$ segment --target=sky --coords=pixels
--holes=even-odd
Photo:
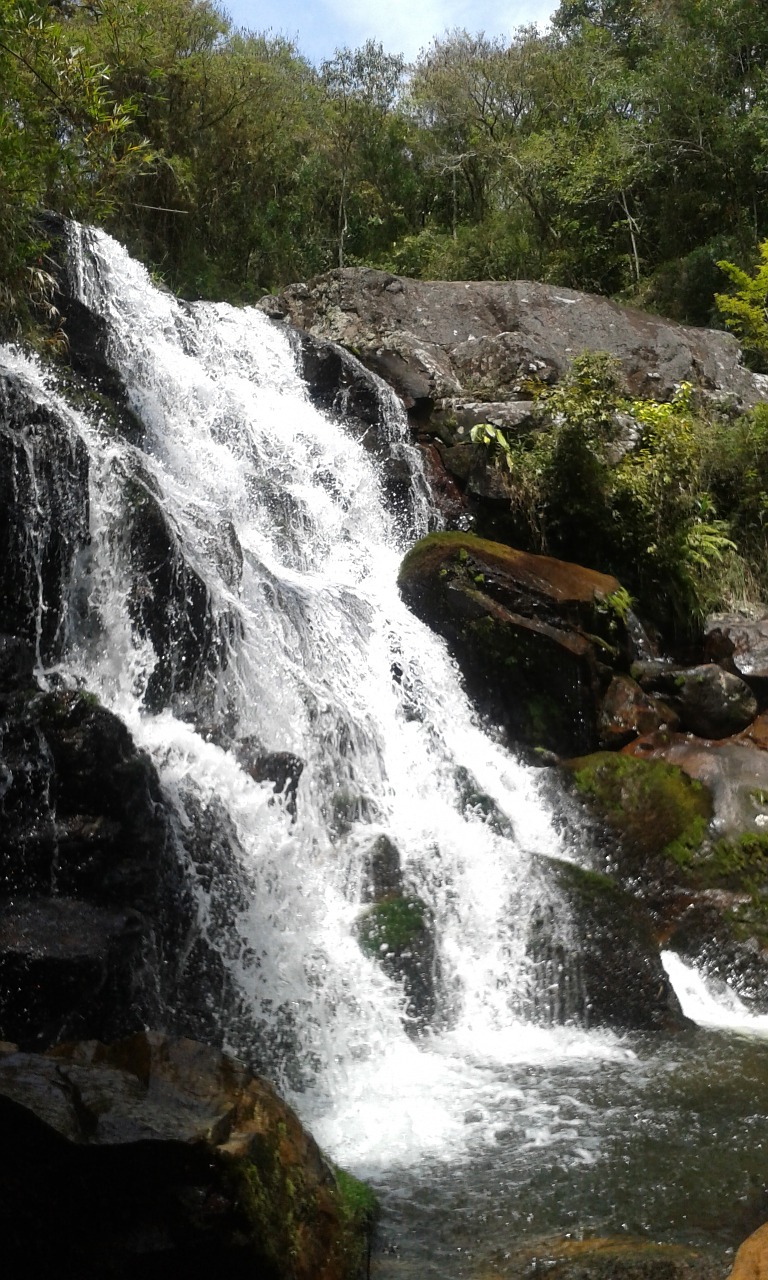
[[[533,22],[544,24],[558,5],[555,0],[420,0],[299,0],[221,0],[219,7],[226,11],[235,25],[258,31],[268,30],[294,39],[301,53],[315,63],[332,56],[336,48],[343,46],[358,47],[370,38],[381,42],[387,52],[404,54],[407,60],[413,60],[435,37],[454,27],[465,28],[471,32],[483,31],[488,35],[505,35],[517,27]]]

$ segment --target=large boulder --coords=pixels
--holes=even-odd
[[[332,1169],[291,1110],[264,1080],[251,1076],[239,1062],[196,1042],[145,1032],[107,1047],[95,1041],[68,1044],[45,1055],[25,1054],[6,1044],[0,1056],[0,1113],[3,1129],[0,1217],[5,1263],[10,1269],[65,1277],[110,1276],[116,1280],[176,1274],[199,1280],[218,1275],[269,1280],[353,1280],[362,1268],[373,1209],[372,1194],[350,1177]]]
[[[0,1035],[29,1047],[47,1046],[66,1036],[115,1037],[161,1017],[164,1000],[171,1008],[180,944],[192,924],[192,901],[183,879],[155,769],[146,755],[138,751],[123,723],[88,694],[73,691],[41,692],[19,673],[0,695]]]
[[[468,688],[483,711],[506,730],[512,742],[568,754],[589,750],[596,745],[599,708],[614,665],[626,664],[630,648],[619,582],[612,577],[548,557],[532,555],[467,534],[454,532],[429,535],[413,547],[402,563],[398,582],[404,599],[419,616],[447,639],[460,665]]]
[[[366,268],[343,268],[263,299],[259,305],[271,316],[284,319],[315,336],[344,345],[393,386],[417,421],[422,421],[436,408],[441,412],[448,401],[460,414],[465,402],[506,402],[529,398],[524,385],[533,377],[546,381],[558,380],[574,355],[586,349],[609,352],[619,359],[628,388],[636,395],[668,400],[682,380],[750,406],[762,397],[763,382],[741,365],[738,343],[723,332],[686,328],[617,304],[605,298],[547,284],[518,281],[482,282],[417,281]]]

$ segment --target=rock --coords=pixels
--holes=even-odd
[[[517,399],[531,377],[546,381],[559,379],[573,356],[585,350],[606,351],[618,358],[627,387],[635,395],[668,400],[682,380],[708,391],[750,406],[762,398],[759,380],[741,365],[737,340],[721,332],[685,328],[599,297],[551,285],[519,281],[485,282],[446,282],[403,279],[372,269],[344,268],[313,279],[308,285],[289,286],[279,296],[261,300],[260,307],[319,337],[352,349],[368,367],[387,379],[420,421],[433,403],[442,412],[443,402],[509,401]]]
[[[379,963],[386,974],[395,981],[402,983],[406,999],[405,1009],[406,1029],[413,1034],[422,1031],[432,1022],[436,1009],[436,960],[434,939],[428,909],[420,899],[399,892],[381,899],[362,913],[357,922],[356,933],[362,949]]]
[[[654,738],[637,740],[618,755],[603,753],[569,763],[577,789],[612,837],[603,851],[603,867],[645,905],[666,948],[675,951],[711,978],[728,983],[754,1012],[768,1011],[768,831],[754,826],[746,832],[738,821],[722,835],[712,818],[711,790],[716,797],[714,812],[722,815],[724,782],[714,786],[713,775],[721,756],[726,764],[728,744],[695,744],[679,735],[670,735],[673,744],[667,758],[661,749],[647,750]],[[732,744],[730,750],[743,753],[745,766],[751,749]],[[767,791],[758,793],[761,806],[768,806]],[[765,758],[765,753],[752,749],[752,754]]]
[[[78,584],[78,571],[89,542],[88,458],[83,442],[66,421],[37,400],[17,376],[0,374],[0,630],[32,646],[37,659],[50,666],[61,657],[70,617],[87,608],[82,589]]]
[[[655,1242],[623,1235],[618,1237],[551,1238],[516,1246],[508,1254],[503,1273],[505,1280],[523,1280],[527,1277],[545,1275],[554,1280],[722,1280],[725,1268],[718,1254],[681,1245]],[[502,1272],[483,1274],[483,1280],[500,1280]]]
[[[633,665],[632,674],[643,690],[663,698],[678,712],[682,727],[701,737],[724,738],[744,730],[757,716],[758,706],[755,696],[744,681],[713,663],[687,668],[663,662],[646,661]]]
[[[565,762],[564,766],[571,774],[575,791],[614,838],[608,851],[606,867],[627,886],[665,886],[677,883],[681,870],[691,862],[706,836],[712,808],[710,796],[706,788],[672,764],[603,751]]]
[[[361,896],[363,902],[379,902],[402,894],[403,890],[400,854],[398,849],[387,835],[382,833],[372,843],[363,855],[363,884]]]
[[[0,694],[0,1035],[29,1047],[44,1047],[64,1036],[111,1037],[133,1031],[150,1020],[172,1019],[183,940],[192,923],[192,904],[184,883],[156,773],[147,756],[137,750],[124,724],[90,695],[71,691],[45,692],[12,689]]]
[[[675,1030],[688,1025],[663,968],[651,917],[641,903],[608,876],[552,859],[539,859],[539,864],[558,895],[541,896],[530,929],[528,950],[537,970],[535,1013],[549,1023],[574,1023],[588,1027],[607,1027],[619,1030]]]
[[[749,736],[749,729],[745,734],[729,739],[714,741],[666,731],[656,732],[640,738],[627,746],[624,752],[639,759],[664,761],[681,769],[690,777],[705,785],[713,801],[712,828],[717,836],[733,838],[749,833],[765,833],[768,829],[768,751],[755,745]]]
[[[626,675],[618,675],[613,677],[603,700],[599,716],[598,729],[601,745],[610,748],[618,749],[639,736],[648,734],[663,727],[676,728],[679,723],[679,716],[671,707],[644,692],[636,682]]]
[[[728,1280],[768,1280],[768,1223],[759,1228],[742,1243],[737,1252],[732,1269],[729,1273]]]
[[[768,616],[753,618],[735,615],[714,615],[707,619],[704,631],[704,653],[706,658],[719,664],[747,682],[764,702],[768,696]]]
[[[468,689],[483,711],[504,728],[513,742],[563,753],[587,750],[596,744],[597,709],[612,675],[607,663],[621,665],[627,661],[629,645],[625,621],[613,602],[621,587],[614,578],[548,557],[535,556],[462,533],[433,534],[417,543],[402,563],[399,579],[400,592],[413,611],[447,639],[461,667]]]
[[[296,796],[299,783],[304,767],[304,761],[291,752],[266,752],[254,738],[242,738],[235,745],[235,753],[245,772],[257,782],[272,781],[275,794],[284,796],[287,810],[294,816],[296,815]]]
[[[205,716],[209,709],[205,694],[212,695],[215,674],[224,663],[227,638],[235,624],[227,615],[215,617],[206,583],[186,559],[178,535],[163,510],[155,485],[147,473],[137,467],[136,473],[125,480],[127,512],[127,539],[132,571],[131,588],[128,604],[133,622],[139,634],[150,641],[157,659],[148,681],[145,698],[148,709],[158,711],[173,702],[195,720]],[[226,531],[222,551],[226,555]]]
[[[6,1263],[23,1267],[31,1274],[128,1277],[182,1274],[193,1280],[208,1280],[211,1275],[262,1276],[267,1280],[353,1280],[363,1262],[373,1209],[373,1196],[347,1175],[334,1172],[293,1113],[265,1081],[251,1076],[237,1061],[202,1045],[148,1032],[109,1046],[92,1041],[66,1045],[44,1056],[9,1051],[0,1058],[0,1101],[4,1146],[0,1215]]]

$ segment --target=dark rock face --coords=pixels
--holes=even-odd
[[[354,1210],[347,1191],[352,1180],[335,1174],[296,1118],[265,1081],[251,1076],[238,1062],[200,1044],[147,1032],[108,1047],[93,1041],[66,1045],[42,1057],[6,1047],[0,1059],[0,1110],[4,1139],[3,1169],[0,1173],[0,1216],[6,1261],[39,1275],[128,1277],[182,1275],[198,1280],[215,1275],[272,1280],[354,1280],[365,1254],[372,1204]]]
[[[391,383],[417,418],[447,400],[496,402],[526,399],[524,384],[532,376],[551,382],[560,378],[572,356],[586,349],[610,352],[619,358],[628,387],[635,395],[667,399],[682,380],[750,405],[761,397],[761,382],[740,365],[738,344],[731,336],[717,332],[685,328],[598,297],[563,288],[528,282],[445,282],[404,279],[371,269],[345,268],[314,279],[307,285],[290,286],[279,297],[264,298],[260,304],[269,315],[285,319],[316,336],[353,348],[363,362]]]
[[[546,1022],[627,1030],[676,1030],[688,1025],[661,963],[651,916],[641,903],[608,876],[549,859],[546,866],[546,875],[559,891],[561,900],[543,898],[532,925],[527,949],[538,972],[536,1014]],[[566,905],[570,928],[564,935],[561,925],[563,901]]]
[[[757,700],[747,684],[737,676],[712,663],[689,668],[683,668],[660,662],[636,663],[631,672],[644,691],[662,697],[678,713],[681,726],[700,737],[723,738],[741,732],[755,719],[758,709]]]
[[[129,513],[127,537],[133,574],[129,608],[138,633],[151,641],[157,660],[148,682],[146,700],[149,710],[158,711],[170,703],[193,693],[190,708],[195,718],[206,715],[205,690],[225,658],[228,631],[235,625],[230,619],[215,619],[208,590],[200,576],[187,562],[177,534],[162,507],[160,499],[147,476],[138,473],[125,482]],[[231,550],[233,581],[237,581],[242,567],[242,554],[233,531],[235,545]],[[224,554],[228,537],[224,530]]]
[[[29,687],[0,695],[0,767],[3,783],[0,796],[0,1035],[28,1046],[45,1046],[72,1035],[115,1037],[151,1021],[163,1026],[175,978],[174,956],[191,921],[191,905],[183,888],[156,773],[147,756],[137,751],[123,723],[89,696],[74,692],[44,693]]]
[[[535,556],[467,535],[450,533],[431,535],[415,545],[402,564],[399,581],[402,597],[422,619],[447,638],[460,664],[469,689],[484,712],[504,726],[513,742],[565,753],[591,749],[597,742],[597,710],[612,674],[607,662],[626,663],[629,643],[625,624],[609,603],[620,587],[616,579],[547,557]]]
[[[88,461],[85,446],[69,424],[35,399],[18,380],[0,376],[0,631],[16,636],[33,646],[39,659],[50,665],[62,655],[70,612],[85,607],[77,592],[77,571],[86,554],[89,540]]]

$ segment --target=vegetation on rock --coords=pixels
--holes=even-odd
[[[691,779],[677,767],[660,761],[647,761],[636,757],[608,752],[599,753],[569,762],[576,791],[619,839],[623,870],[631,877],[641,867],[650,875],[657,874],[667,878],[690,866],[705,837],[711,812],[711,800],[705,787]]]

